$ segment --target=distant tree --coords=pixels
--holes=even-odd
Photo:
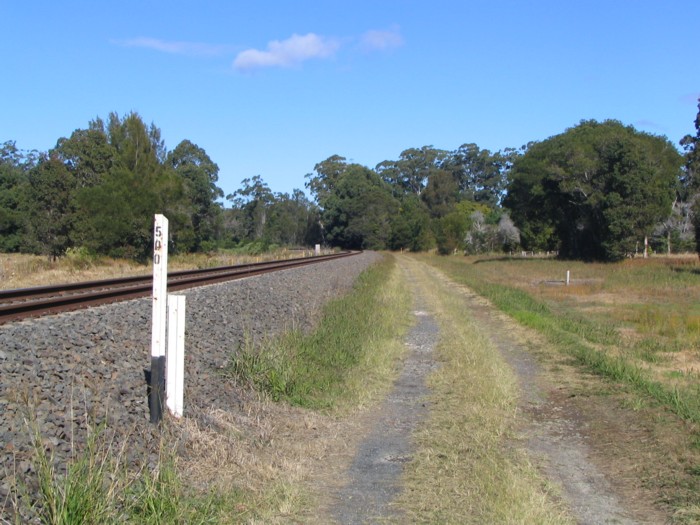
[[[411,194],[399,198],[399,211],[390,218],[390,227],[391,233],[388,247],[393,250],[427,251],[435,246],[435,240],[431,225],[430,215],[425,204],[417,195]]]
[[[492,154],[488,149],[481,149],[475,144],[471,143],[462,145],[445,160],[443,167],[452,172],[459,186],[460,198],[486,204],[491,207],[495,207],[499,205],[504,195],[507,182],[507,173],[514,159],[517,155],[517,150],[509,149]]]
[[[695,119],[695,123],[696,134],[693,136],[689,134],[681,139],[681,144],[685,151],[685,165],[687,181],[687,185],[689,189],[689,200],[692,204],[693,220],[692,218],[695,234],[696,250],[700,258],[700,151],[700,98],[698,101],[698,112]]]
[[[15,142],[8,141],[0,145],[0,252],[16,252],[20,250],[22,243],[26,209],[25,202],[27,181],[28,183],[27,172],[30,167],[22,154],[16,147]]]
[[[391,227],[392,217],[398,212],[399,203],[392,195],[390,187],[372,170],[356,164],[350,164],[339,179],[322,212],[322,222],[326,231],[328,240],[332,244],[353,249],[383,249],[387,247],[391,236]]]
[[[270,242],[281,245],[296,246],[312,245],[321,242],[319,219],[319,210],[312,202],[307,199],[303,191],[296,189],[291,194],[283,193],[276,193],[270,206],[264,235]]]
[[[519,230],[515,225],[512,220],[507,214],[503,214],[500,218],[497,227],[498,237],[504,251],[511,251],[516,249],[520,243],[520,234]]]
[[[310,173],[305,176],[307,178],[306,187],[315,198],[317,203],[323,208],[327,200],[332,194],[338,182],[348,167],[345,157],[337,155],[332,156],[314,166],[314,173]]]
[[[453,176],[449,171],[441,169],[436,169],[431,171],[426,187],[421,196],[421,198],[429,211],[431,216],[435,218],[440,218],[448,215],[458,201],[459,191],[457,182]]]
[[[395,161],[384,161],[377,165],[376,171],[394,192],[395,197],[403,193],[411,193],[420,196],[426,188],[431,175],[440,168],[442,162],[447,156],[447,152],[430,146],[424,146],[420,148],[410,148],[401,152],[399,159]]]
[[[603,260],[617,260],[633,253],[638,242],[652,233],[655,224],[665,219],[670,213],[681,162],[680,154],[667,139],[639,132],[616,121],[585,121],[564,133],[532,146],[514,163],[508,194],[503,204],[511,210],[513,219],[520,229],[524,244],[531,249],[541,248],[553,241],[546,235],[553,232],[561,255],[576,258]]]
[[[77,188],[91,187],[103,182],[108,175],[115,160],[116,152],[115,148],[111,145],[103,123],[99,118],[89,124],[88,129],[76,129],[69,138],[60,138],[50,154],[63,161],[67,168],[72,174],[75,179]]]
[[[242,226],[245,238],[249,240],[259,240],[263,238],[268,217],[269,208],[274,201],[274,196],[269,187],[263,180],[259,174],[253,177],[244,179],[241,183],[242,187],[226,197],[233,203],[235,207],[241,210],[241,218],[243,222]]]
[[[183,140],[174,150],[168,153],[166,163],[183,181],[185,193],[190,209],[189,213],[194,235],[191,251],[201,251],[204,246],[210,246],[218,238],[222,225],[222,208],[218,200],[223,198],[223,192],[217,185],[219,168],[207,154],[205,150],[187,140]]]
[[[65,254],[66,250],[73,245],[71,234],[76,217],[73,198],[76,186],[75,177],[57,157],[43,159],[35,168],[30,171],[27,189],[27,235],[24,240],[25,248],[29,251],[50,256],[54,259]]]
[[[75,198],[81,217],[76,232],[82,245],[96,253],[145,260],[149,257],[152,249],[152,227],[154,213],[166,214],[170,222],[170,234],[171,251],[186,251],[191,248],[194,236],[183,181],[174,170],[165,164],[166,152],[159,130],[152,123],[148,128],[138,114],[131,113],[122,118],[112,112],[106,124],[99,121],[91,122],[91,129],[99,130],[100,125],[108,139],[108,143],[114,152],[108,173],[98,184],[80,189]]]

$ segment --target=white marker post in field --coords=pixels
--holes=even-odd
[[[167,306],[167,273],[168,251],[168,219],[160,214],[156,214],[154,226],[153,277],[152,320],[151,365],[149,392],[149,401],[150,423],[157,423],[162,419],[165,379],[165,365]]]
[[[166,406],[175,417],[182,417],[183,413],[184,389],[184,361],[185,339],[185,295],[168,295],[168,339],[166,369]]]

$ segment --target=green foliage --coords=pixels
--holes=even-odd
[[[431,146],[424,146],[420,148],[411,148],[403,151],[397,161],[385,161],[376,166],[376,171],[386,183],[404,193],[421,195],[435,172],[440,169],[441,162],[447,155],[447,151],[435,149]]]
[[[202,251],[204,243],[220,238],[222,226],[222,213],[221,206],[216,200],[223,197],[223,191],[216,186],[219,169],[203,149],[188,140],[183,140],[167,157],[167,165],[172,168],[184,183],[184,192],[190,207],[190,220],[192,228],[191,240],[188,245],[179,247],[183,251]]]
[[[398,212],[399,204],[392,195],[389,187],[375,172],[357,164],[351,164],[337,182],[333,192],[327,200],[322,216],[322,221],[327,234],[327,240],[336,245],[353,249],[384,249],[388,244],[391,234],[390,226],[392,217]]]
[[[218,168],[202,149],[184,140],[171,154],[167,153],[158,128],[154,125],[146,126],[138,114],[132,112],[122,118],[112,112],[106,122],[98,118],[85,129],[75,130],[69,138],[61,138],[48,154],[23,156],[12,143],[5,143],[0,151],[0,250],[9,251],[23,250],[58,257],[74,246],[84,247],[91,253],[145,260],[151,253],[153,214],[162,213],[170,218],[171,248],[173,252],[199,250],[207,242],[215,242],[221,235],[221,209],[215,200],[223,195],[216,185]]]
[[[468,142],[452,152],[428,146],[403,150],[397,160],[384,160],[373,170],[334,155],[316,164],[306,183],[314,202],[297,189],[291,194],[273,193],[260,175],[244,179],[240,189],[227,196],[233,206],[224,210],[219,202],[223,194],[217,186],[219,168],[202,148],[185,139],[169,153],[155,124],[147,126],[136,112],[121,117],[112,112],[106,122],[98,118],[59,141],[48,154],[21,154],[10,141],[0,148],[0,250],[41,252],[55,257],[78,245],[94,253],[145,260],[151,252],[151,220],[156,212],[169,217],[172,252],[202,251],[259,241],[294,246],[327,243],[349,248],[428,250],[437,247],[440,253],[501,251],[526,250],[557,251],[563,256],[589,259],[616,260],[629,255],[646,236],[656,250],[680,251],[692,245],[692,221],[700,221],[700,184],[697,180],[699,132],[680,141],[686,150],[686,167],[679,172],[680,155],[666,139],[639,132],[614,121],[586,121],[562,134],[518,150],[508,148],[495,153]],[[463,202],[485,206],[467,214],[459,207]],[[700,111],[695,126],[700,130]],[[511,211],[504,215],[502,203]]]
[[[436,246],[429,213],[424,204],[417,195],[407,195],[401,198],[399,212],[390,218],[390,235],[388,247],[393,250],[409,250],[415,252],[426,251]]]
[[[551,249],[549,234],[555,233],[560,254],[567,257],[604,260],[618,260],[633,252],[637,243],[652,232],[655,224],[669,216],[679,173],[681,159],[676,149],[664,138],[638,132],[615,121],[598,122],[586,121],[564,133],[532,146],[514,165],[505,205],[512,211],[513,220],[521,226],[524,245],[530,249]]]
[[[73,245],[72,233],[74,225],[77,219],[73,196],[76,190],[76,181],[72,174],[60,160],[54,157],[42,159],[39,164],[29,172],[27,190],[27,209],[26,226],[29,234],[25,241],[26,248],[33,253],[48,255],[55,258],[64,254],[66,249]]]
[[[27,167],[23,157],[17,149],[14,142],[7,141],[0,146],[0,252],[16,252],[20,250],[22,244],[24,216],[23,208],[26,208]]]
[[[698,112],[694,122],[696,131],[695,136],[687,135],[680,141],[685,151],[686,182],[689,193],[689,200],[693,202],[692,209],[692,220],[695,234],[696,250],[700,257],[700,98],[698,101]]]

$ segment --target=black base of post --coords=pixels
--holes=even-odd
[[[158,423],[162,420],[164,396],[165,392],[165,356],[151,357],[151,366],[149,386],[149,401],[150,423]]]

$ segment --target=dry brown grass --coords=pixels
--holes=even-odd
[[[572,522],[558,501],[556,492],[533,466],[526,452],[516,444],[518,429],[522,422],[518,407],[518,380],[487,335],[466,312],[470,310],[459,286],[414,261],[403,260],[410,268],[411,280],[430,306],[440,325],[437,352],[442,365],[428,378],[432,390],[430,416],[415,437],[419,447],[414,460],[406,467],[406,488],[399,499],[400,507],[406,510],[407,523],[518,523],[563,524]]]
[[[152,270],[150,264],[139,264],[133,261],[107,258],[91,258],[66,256],[54,261],[47,257],[25,254],[0,254],[0,289],[11,289],[122,277],[137,275],[148,275]],[[241,255],[232,253],[198,254],[189,254],[170,256],[168,268],[172,271],[223,266],[292,258],[311,255],[312,251],[282,250],[262,256]]]
[[[640,367],[650,371],[654,379],[667,384],[693,388],[697,381],[697,372],[700,368],[700,265],[696,255],[683,256],[639,258],[609,264],[549,259],[457,257],[439,261],[440,266],[457,272],[468,271],[484,281],[521,289],[547,305],[555,313],[591,326],[603,327],[619,337],[617,342],[606,342],[605,351],[611,355],[623,356]],[[564,285],[567,270],[570,271],[571,283],[568,287]]]

